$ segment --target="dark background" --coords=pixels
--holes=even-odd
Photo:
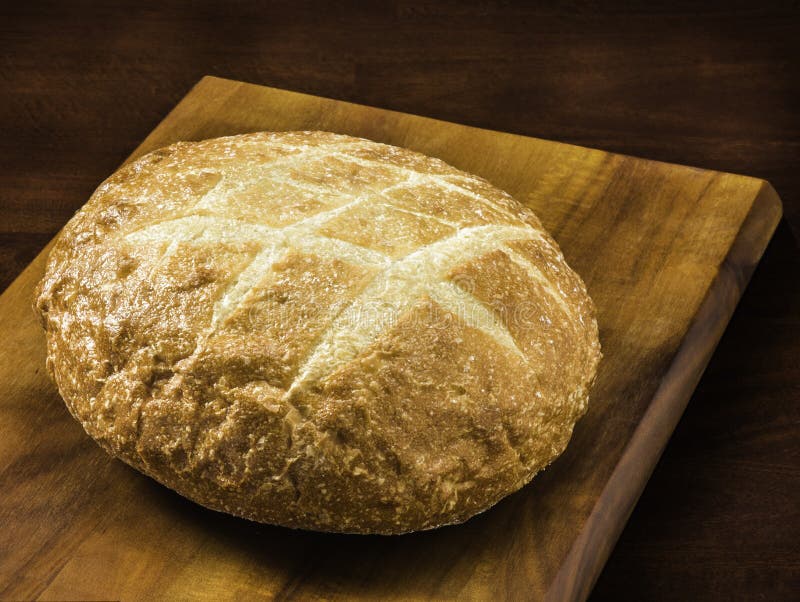
[[[800,596],[800,251],[790,225],[800,232],[800,61],[800,10],[797,3],[717,2],[704,7],[695,2],[670,2],[667,9],[648,2],[613,2],[601,9],[586,1],[528,4],[400,1],[380,4],[197,2],[149,8],[141,1],[130,4],[3,2],[0,15],[0,291],[4,289],[111,172],[203,74],[210,74],[650,158],[770,179],[782,198],[788,219],[781,223],[704,377],[595,588],[593,600],[789,600]]]

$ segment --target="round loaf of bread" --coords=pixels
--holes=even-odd
[[[533,213],[484,180],[409,150],[327,132],[252,133],[171,145],[124,166],[103,183],[57,238],[35,301],[47,334],[47,367],[72,414],[104,449],[132,466],[204,506],[258,521],[298,528],[357,533],[400,533],[464,521],[524,485],[565,449],[576,420],[585,412],[600,353],[594,309],[585,287]]]

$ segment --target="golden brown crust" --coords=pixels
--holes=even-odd
[[[600,354],[594,309],[583,284],[533,214],[487,182],[436,160],[407,150],[321,131],[252,134],[171,145],[125,166],[103,183],[56,240],[35,302],[48,336],[48,367],[70,411],[107,451],[202,505],[263,522],[338,532],[400,533],[466,520],[525,484],[564,450],[576,421],[584,412]]]

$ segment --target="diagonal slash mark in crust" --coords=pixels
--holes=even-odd
[[[547,277],[522,255],[507,248],[505,241],[536,240],[549,245],[537,230],[529,226],[490,225],[461,228],[453,235],[426,245],[395,261],[375,250],[338,239],[316,234],[315,230],[337,216],[373,197],[363,195],[335,208],[316,214],[280,228],[257,222],[197,212],[206,197],[213,192],[219,199],[221,179],[189,212],[140,229],[121,234],[119,238],[129,244],[169,243],[165,252],[160,258],[154,270],[181,244],[256,243],[261,249],[219,296],[210,325],[200,336],[193,356],[197,356],[224,321],[242,305],[272,266],[287,254],[290,248],[342,257],[352,264],[379,269],[358,296],[342,307],[319,337],[300,367],[294,381],[285,394],[286,398],[311,381],[318,381],[355,357],[372,343],[392,319],[426,294],[446,309],[455,313],[470,326],[480,329],[520,357],[525,358],[505,324],[475,297],[443,278],[451,268],[500,248],[539,281],[559,301],[561,296]],[[333,152],[334,156],[366,168],[375,165],[394,170],[406,178],[379,193],[380,204],[396,210],[383,193],[392,188],[409,187],[426,181],[468,195],[497,211],[515,217],[504,208],[440,175],[424,173],[411,169],[353,157],[342,152]],[[318,152],[300,152],[264,165],[266,169],[278,165],[296,165],[329,154],[330,146],[345,147],[349,144],[313,146]],[[358,320],[366,303],[377,298],[384,300],[386,310],[373,322]],[[455,226],[434,216],[404,210],[417,216]]]

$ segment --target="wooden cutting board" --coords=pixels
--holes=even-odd
[[[45,250],[0,297],[0,379],[5,394],[0,399],[0,599],[299,599],[582,599],[587,596],[702,373],[781,215],[780,201],[769,183],[753,178],[672,165],[242,83],[209,77],[201,80],[131,156],[174,142],[261,130],[322,129],[364,137],[417,150],[484,177],[534,209],[562,247],[569,263],[583,276],[597,305],[604,356],[587,415],[579,423],[566,453],[525,488],[466,524],[398,537],[329,535],[259,525],[203,509],[105,455],[69,415],[44,370],[44,337],[31,309],[32,289],[44,270]]]

